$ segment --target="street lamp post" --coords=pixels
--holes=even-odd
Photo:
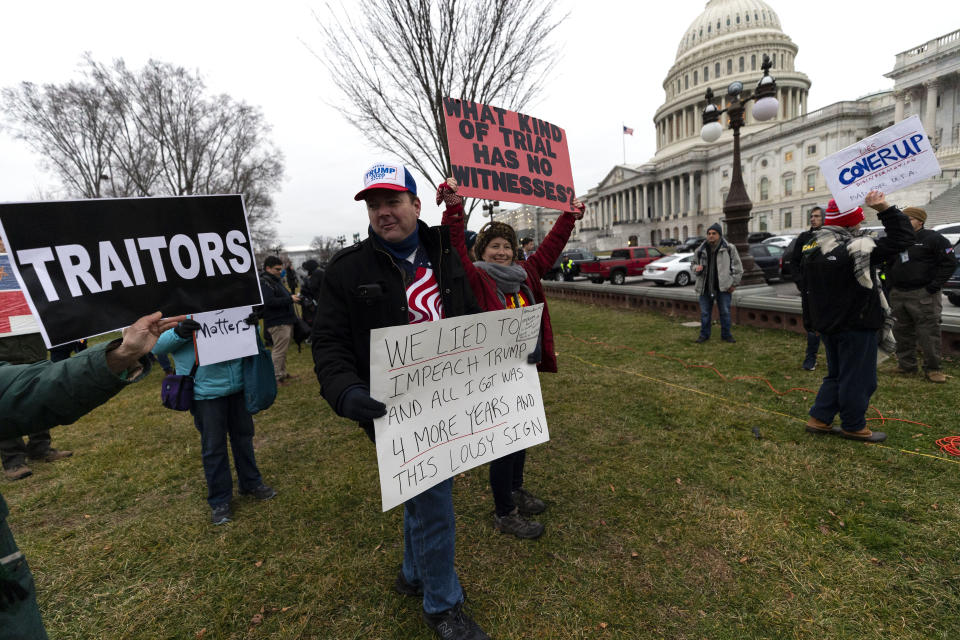
[[[729,103],[726,109],[719,110],[713,103],[713,91],[708,88],[706,92],[707,104],[702,115],[703,125],[701,132],[702,139],[709,143],[715,142],[721,136],[723,128],[719,121],[721,114],[728,113],[729,126],[733,131],[733,171],[729,191],[723,207],[724,219],[727,226],[727,237],[737,247],[744,269],[741,285],[761,284],[764,280],[762,271],[757,267],[748,249],[747,236],[752,204],[742,178],[740,143],[740,129],[744,124],[745,104],[754,99],[753,116],[759,121],[766,121],[776,116],[780,105],[776,97],[776,82],[769,72],[772,64],[768,55],[764,53],[762,65],[763,74],[752,96],[741,100],[740,95],[743,90],[742,83],[735,81],[728,86],[727,93]]]
[[[495,208],[499,206],[499,201],[486,201],[482,206],[482,215],[485,217],[489,217],[492,222],[494,219]]]

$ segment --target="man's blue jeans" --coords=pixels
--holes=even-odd
[[[721,292],[714,295],[705,293],[699,296],[699,300],[701,315],[701,323],[700,336],[704,338],[709,338],[711,334],[711,328],[712,312],[714,301],[716,301],[720,320],[722,338],[732,337],[731,330],[731,318],[730,311],[732,294],[728,292]]]
[[[231,395],[207,400],[194,400],[192,409],[195,425],[201,435],[201,452],[204,471],[208,488],[208,504],[213,507],[230,502],[232,495],[232,480],[227,449],[228,435],[233,454],[240,490],[251,491],[262,484],[262,478],[256,464],[253,445],[254,427],[252,417],[246,409],[243,391]]]
[[[454,566],[455,544],[455,525],[452,496],[452,479],[448,479],[404,502],[404,553],[402,571],[407,582],[415,586],[423,586],[423,607],[426,613],[434,614],[448,610],[463,600],[463,593]]]
[[[809,415],[830,425],[838,414],[845,431],[861,431],[866,425],[866,415],[870,399],[877,386],[877,332],[872,330],[860,331],[850,331],[829,335],[822,335],[827,360],[828,372],[822,383]]]

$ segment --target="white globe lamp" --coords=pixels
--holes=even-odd
[[[703,125],[701,132],[701,138],[708,143],[712,143],[718,140],[722,134],[723,128],[719,122],[715,121]]]

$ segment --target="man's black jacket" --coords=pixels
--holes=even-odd
[[[297,318],[293,306],[294,302],[290,293],[285,287],[281,278],[263,271],[260,275],[260,284],[264,302],[263,309],[264,326],[267,328],[295,323]]]
[[[408,324],[406,289],[401,269],[373,235],[358,244],[341,250],[329,262],[323,280],[320,297],[323,301],[314,322],[311,342],[316,372],[325,399],[336,411],[341,394],[348,388],[361,384],[369,389],[370,329]],[[444,317],[452,317],[482,312],[472,292],[456,252],[451,249],[448,229],[444,227],[430,227],[418,221],[420,241],[428,253],[441,294]]]
[[[898,254],[892,265],[886,272],[887,278],[891,287],[906,291],[924,288],[931,293],[939,291],[954,272],[957,262],[950,243],[943,235],[935,231],[922,228],[916,232],[916,241],[907,250],[907,261],[904,263],[902,253]]]
[[[827,259],[810,261],[805,257],[799,261],[801,294],[803,305],[804,326],[809,331],[815,331],[829,335],[847,331],[878,330],[883,324],[883,315],[878,290],[865,288],[858,283],[854,274],[854,261],[842,248]],[[876,240],[876,246],[870,256],[871,268],[884,262],[888,262],[914,242],[915,236],[908,218],[896,207],[890,206],[878,215],[886,231],[885,237]]]

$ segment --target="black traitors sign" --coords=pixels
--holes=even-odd
[[[242,199],[239,195],[146,198],[128,198],[7,204],[0,204],[0,224],[10,260],[48,347],[107,332],[132,324],[139,317],[160,310],[166,316],[217,310],[263,302]]]

